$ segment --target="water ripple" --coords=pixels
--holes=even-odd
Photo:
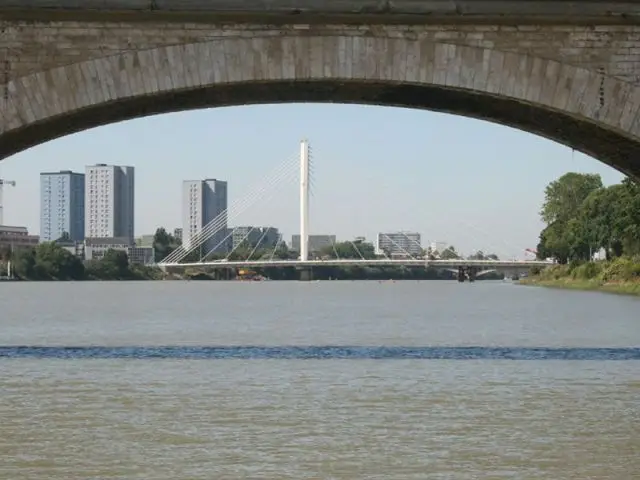
[[[118,347],[98,346],[0,346],[0,358],[73,359],[202,359],[413,359],[436,360],[626,360],[640,360],[640,348],[572,348],[524,347],[456,347],[346,346],[122,346]]]

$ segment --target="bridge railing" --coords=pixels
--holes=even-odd
[[[351,265],[386,266],[405,266],[447,268],[467,267],[492,268],[515,268],[544,267],[554,265],[553,261],[534,261],[520,260],[509,261],[452,259],[448,260],[400,259],[340,259],[318,260],[264,260],[242,261],[231,261],[224,259],[215,261],[183,263],[159,263],[158,266],[165,267],[189,267],[194,266],[227,267],[252,266],[257,267],[307,266],[328,266]]]

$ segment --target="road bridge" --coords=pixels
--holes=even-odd
[[[240,261],[220,260],[178,263],[163,263],[157,264],[163,268],[170,268],[174,267],[187,268],[193,267],[226,268],[309,267],[332,267],[355,266],[387,267],[395,266],[456,269],[460,267],[474,267],[486,270],[493,270],[523,268],[528,269],[535,267],[545,267],[554,265],[554,262],[545,260],[541,261],[517,260],[510,261],[498,260],[469,260],[463,259],[441,260],[375,258],[377,259],[337,259],[315,260],[256,260]]]
[[[188,269],[200,269],[208,271],[225,270],[283,268],[294,268],[300,271],[301,279],[311,280],[313,268],[332,267],[401,267],[443,269],[449,270],[456,275],[459,281],[463,282],[467,280],[471,281],[487,273],[497,271],[510,275],[527,273],[532,268],[536,267],[541,268],[553,265],[552,261],[521,261],[467,260],[463,259],[441,260],[375,258],[377,259],[336,259],[314,260],[257,260],[235,261],[223,260],[176,263],[161,263],[157,265],[165,271],[178,272]]]
[[[640,5],[632,1],[458,0],[305,0],[1,0],[0,13],[0,159],[63,135],[101,125],[152,114],[215,106],[285,102],[339,102],[412,107],[463,115],[508,125],[555,140],[597,158],[623,172],[640,178]]]

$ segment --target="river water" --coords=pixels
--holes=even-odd
[[[0,479],[155,479],[633,479],[640,474],[640,299],[587,292],[556,291],[497,282],[420,282],[164,282],[2,283],[0,291]]]

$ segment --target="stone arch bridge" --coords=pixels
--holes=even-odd
[[[640,177],[640,5],[629,1],[457,0],[345,0],[337,3],[326,0],[246,0],[1,0],[0,7],[0,159],[49,140],[92,127],[152,114],[223,105],[310,101],[372,104],[422,108],[489,120],[544,136],[593,156],[627,174]]]

